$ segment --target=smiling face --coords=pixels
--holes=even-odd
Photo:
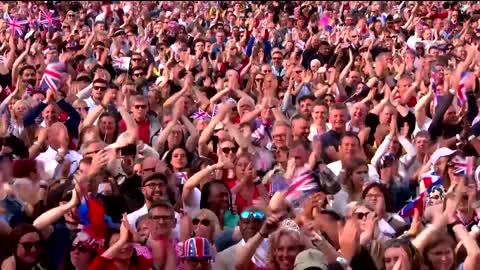
[[[296,256],[302,251],[297,240],[298,239],[293,238],[290,234],[285,233],[279,237],[278,242],[274,250],[274,258],[278,265],[278,269],[283,270],[290,270],[294,268],[294,264]]]

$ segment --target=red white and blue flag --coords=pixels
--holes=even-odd
[[[414,213],[414,211],[416,208],[421,217],[423,214],[425,197],[425,193],[422,193],[413,200],[410,201],[400,210],[399,215],[402,217],[413,217]]]
[[[192,116],[193,120],[200,120],[207,121],[211,119],[212,117],[211,115],[201,109],[197,110],[199,111],[193,113]]]
[[[177,172],[176,171],[175,176],[177,180],[177,184],[181,185],[185,184],[186,180],[187,182],[188,176],[187,172]]]
[[[296,208],[300,206],[300,205],[310,194],[321,191],[321,188],[318,181],[315,178],[312,171],[306,171],[293,179],[290,185],[285,192],[284,196],[286,200],[292,207]]]
[[[40,90],[45,91],[46,91],[50,88],[56,91],[58,90],[60,86],[60,82],[62,77],[65,72],[65,64],[62,62],[54,62],[56,63],[52,63],[48,64],[44,72],[41,83],[40,88]]]
[[[6,16],[7,24],[9,28],[7,28],[11,31],[12,35],[17,36],[15,37],[23,36],[27,28],[27,25],[30,23],[26,20],[19,20],[18,18],[14,17],[12,17],[7,14]]]
[[[452,162],[454,163],[455,175],[471,176],[473,175],[475,162],[475,157],[471,156],[468,156],[463,159]]]
[[[460,82],[458,87],[457,90],[457,101],[459,106],[463,106],[465,105],[467,101],[467,97],[466,93],[467,89],[467,80],[470,75],[470,73],[468,72],[464,72],[461,76]]]
[[[183,258],[198,259],[210,259],[212,256],[210,245],[207,239],[202,237],[194,237],[186,240],[184,244],[183,251]]]
[[[113,57],[112,61],[113,59],[112,65],[115,69],[119,70],[128,71],[130,66],[131,58],[129,57]]]
[[[41,11],[40,15],[40,19],[39,23],[46,28],[53,28],[53,29],[57,28],[60,24],[60,18],[52,12],[50,11]]]
[[[424,175],[420,184],[420,188],[421,192],[415,199],[411,200],[399,211],[399,215],[403,217],[413,217],[414,213],[414,209],[417,209],[421,217],[423,215],[425,198],[430,193],[433,188],[442,184],[444,182],[440,176],[432,175]]]

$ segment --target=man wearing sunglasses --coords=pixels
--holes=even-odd
[[[234,259],[239,249],[252,237],[258,232],[259,232],[265,220],[266,216],[264,212],[258,208],[254,207],[248,207],[240,213],[240,219],[239,226],[242,238],[238,243],[218,253],[215,259],[215,264],[213,269],[218,270],[231,270],[235,269],[235,261]],[[256,269],[253,267],[265,267],[264,262],[266,262],[266,252],[268,245],[267,240],[264,240],[255,253],[250,263],[250,269]]]

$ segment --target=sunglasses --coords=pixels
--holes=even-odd
[[[95,90],[99,90],[104,91],[108,88],[107,87],[99,86],[93,86],[94,91]]]
[[[139,77],[139,76],[143,76],[144,75],[143,71],[142,73],[135,73],[132,75]]]
[[[83,244],[78,244],[76,245],[72,245],[70,249],[70,251],[71,251],[88,252],[89,252],[89,251],[88,247]]]
[[[130,60],[137,62],[143,60],[140,58],[133,58]]]
[[[244,219],[250,219],[248,218],[253,217],[253,219],[262,220],[265,218],[265,214],[263,212],[259,211],[242,211],[240,215],[241,218]]]
[[[139,109],[145,109],[148,107],[145,105],[134,105],[134,108],[138,110]]]
[[[296,70],[298,71],[295,71],[295,73],[299,74],[303,71],[300,70]]]
[[[224,154],[235,153],[237,152],[237,147],[225,147],[221,149],[223,150],[222,151]]]
[[[278,57],[273,57],[272,60],[282,60],[282,58]]]
[[[353,215],[356,219],[361,220],[365,219],[370,213],[371,212],[357,212],[353,214]]]
[[[33,242],[22,242],[18,243],[21,244],[25,250],[27,252],[31,251],[31,250],[34,246],[36,250],[37,250],[41,249],[42,245],[41,241],[37,241]]]
[[[256,78],[255,81],[260,82],[265,80],[262,78]]]
[[[355,35],[353,36],[350,37],[352,38],[357,38],[359,36]]]
[[[197,218],[193,218],[192,220],[192,224],[196,226],[196,225],[201,224],[204,226],[209,226],[210,224],[210,220],[206,219],[203,219],[201,220]]]

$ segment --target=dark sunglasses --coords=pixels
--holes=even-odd
[[[33,242],[22,242],[18,243],[21,244],[25,250],[27,252],[31,251],[31,250],[34,246],[36,250],[38,250],[42,248],[42,244],[41,241],[37,241]]]
[[[137,61],[141,61],[143,59],[139,58],[133,58],[130,60],[137,62]]]
[[[87,107],[78,107],[75,109],[80,111],[82,110],[87,111],[89,110],[89,109],[88,105]]]
[[[250,219],[248,218],[253,217],[253,219],[262,220],[265,218],[265,214],[263,212],[259,211],[242,211],[240,215],[241,218],[244,219]]]
[[[278,57],[273,57],[272,60],[282,60],[282,58]]]
[[[145,109],[148,107],[145,105],[134,105],[134,108],[138,110],[139,109]]]
[[[80,252],[89,252],[89,251],[88,247],[83,244],[78,244],[76,245],[72,245],[70,249],[70,251],[74,251],[78,250]]]
[[[237,147],[224,147],[223,149],[222,147],[222,152],[225,154],[232,153],[236,153],[237,151]]]
[[[303,71],[300,70],[296,70],[298,71],[295,71],[295,73],[299,74]]]
[[[144,75],[143,71],[142,73],[135,73],[132,75],[137,76],[143,76]]]
[[[107,87],[99,86],[93,86],[94,91],[95,90],[99,90],[104,91],[108,88]]]
[[[195,225],[202,224],[204,226],[209,226],[210,224],[210,220],[206,219],[203,219],[201,220],[197,218],[193,218],[192,220],[192,224]]]
[[[360,220],[362,220],[367,217],[370,213],[371,212],[357,212],[353,214],[354,217]]]

